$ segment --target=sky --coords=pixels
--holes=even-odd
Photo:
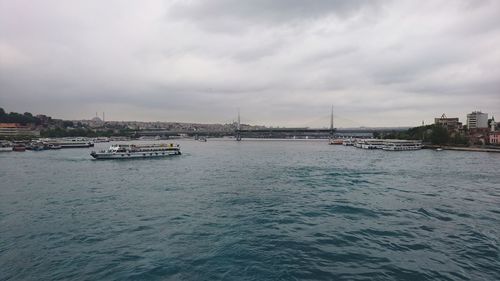
[[[239,109],[244,123],[274,126],[329,127],[330,109],[334,106],[335,127],[381,126],[418,126],[424,121],[427,125],[444,113],[449,117],[459,117],[464,123],[467,113],[478,110],[500,117],[500,1],[464,0],[449,1],[319,0],[300,1],[296,0],[226,0],[146,1],[98,0],[52,1],[0,0],[0,106],[7,111],[41,113],[64,119],[89,119],[105,111],[107,120],[174,121],[209,123],[228,123],[235,120]]]

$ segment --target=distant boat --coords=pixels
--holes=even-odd
[[[341,145],[343,144],[343,140],[341,139],[330,139],[329,142],[330,145]]]
[[[203,142],[207,142],[207,138],[205,137],[200,137],[198,140],[198,141]]]
[[[37,151],[41,151],[46,149],[47,146],[41,141],[32,141],[34,142],[30,142],[26,147],[27,150]]]
[[[354,141],[351,139],[345,139],[347,140],[343,140],[342,144],[345,146],[354,146]]]
[[[384,141],[385,140],[377,139],[362,139],[364,140],[359,140],[358,143],[360,143],[360,148],[365,149],[381,149],[385,146]]]
[[[84,148],[93,147],[94,143],[83,138],[78,138],[70,139],[72,138],[67,138],[65,139],[59,139],[47,141],[47,143],[50,147],[50,145],[59,146],[62,148]]]
[[[401,151],[418,150],[422,149],[422,145],[421,141],[415,140],[385,140],[383,150],[388,151]]]
[[[18,152],[24,152],[26,150],[26,146],[22,144],[17,144],[13,146],[12,150]]]
[[[13,148],[11,144],[9,143],[1,143],[0,146],[0,152],[9,152],[13,151]]]
[[[109,149],[97,152],[93,151],[90,154],[93,158],[98,159],[120,159],[143,158],[151,158],[164,157],[174,155],[180,155],[181,153],[179,145],[170,143],[172,144],[149,144],[145,145],[127,144],[117,144],[111,145]]]
[[[61,145],[57,144],[49,144],[48,147],[48,149],[55,150],[61,149],[62,147]]]
[[[437,148],[436,151],[442,151],[444,149],[440,148]]]
[[[94,138],[93,141],[95,143],[108,142],[111,140],[107,137],[96,137],[98,138]]]
[[[357,148],[368,149],[380,149],[386,151],[403,151],[418,150],[422,149],[422,142],[417,140],[410,140],[388,139],[358,139],[354,140],[351,140],[343,145],[352,145]]]

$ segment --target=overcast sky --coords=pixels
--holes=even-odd
[[[467,112],[479,110],[500,116],[500,1],[439,1],[287,0],[121,1],[72,1],[0,0],[0,106],[7,111],[42,113],[65,119],[88,119],[105,111],[106,119],[115,120],[210,122],[229,122],[235,119],[239,107],[244,122],[264,125],[324,127],[329,125],[330,106],[334,106],[336,127],[367,126],[412,126],[431,122],[443,113],[464,120]]]

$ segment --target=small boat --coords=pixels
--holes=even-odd
[[[343,140],[341,139],[330,139],[329,142],[330,145],[341,145],[343,144]]]
[[[345,139],[347,140],[343,140],[342,144],[345,146],[354,146],[354,141],[351,139]]]
[[[207,138],[203,137],[200,137],[198,140],[198,141],[203,142],[207,142]]]
[[[38,145],[33,145],[35,146],[31,146],[31,150],[34,151],[40,151],[45,150],[44,146]]]
[[[436,151],[442,151],[444,149],[440,148],[437,148]]]
[[[96,137],[98,138],[94,138],[93,141],[94,143],[109,142],[110,142],[110,139],[107,137]]]
[[[62,148],[62,146],[58,144],[49,144],[48,147],[48,149],[53,150],[57,150]]]
[[[26,146],[22,144],[17,144],[13,146],[12,150],[18,152],[24,152],[26,150]]]
[[[117,144],[111,145],[108,150],[103,150],[98,152],[92,151],[90,154],[93,158],[98,159],[120,159],[143,158],[151,158],[164,157],[174,155],[180,155],[181,153],[179,145],[171,143],[169,144],[149,144],[145,145],[131,144]]]
[[[37,151],[41,151],[46,149],[46,145],[43,142],[39,141],[33,141],[26,146],[26,150]]]
[[[0,152],[9,152],[13,151],[12,144],[9,142],[0,142]]]

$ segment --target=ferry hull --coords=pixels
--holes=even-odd
[[[181,151],[164,151],[160,152],[150,152],[122,153],[96,153],[94,152],[90,154],[94,159],[102,160],[109,159],[126,159],[149,158],[155,158],[166,157],[170,156],[181,155]]]
[[[56,146],[60,148],[89,148],[94,146],[94,143],[93,143],[87,142],[89,143],[48,143],[48,145],[51,145]]]
[[[420,146],[417,146],[413,147],[387,147],[381,148],[385,151],[407,151],[420,150],[423,148]]]

